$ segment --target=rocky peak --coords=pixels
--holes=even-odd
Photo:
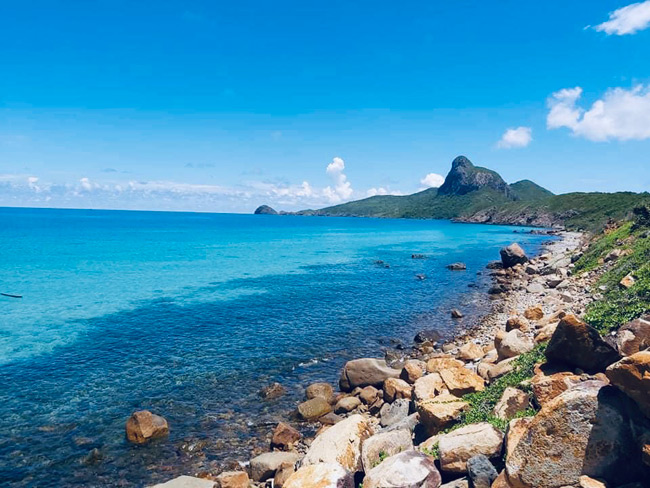
[[[485,168],[474,166],[469,159],[464,156],[457,156],[452,163],[452,167],[443,184],[438,190],[438,195],[462,195],[485,188],[490,188],[506,195],[510,197],[510,190],[508,184],[503,180],[499,174],[491,170]]]
[[[254,214],[259,215],[277,215],[278,213],[276,210],[271,207],[267,205],[260,205],[254,212]]]

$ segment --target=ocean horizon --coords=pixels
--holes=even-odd
[[[349,359],[364,356],[380,357],[386,349],[410,346],[417,331],[434,329],[447,339],[471,326],[487,311],[489,278],[483,270],[503,246],[517,240],[532,255],[550,237],[530,233],[523,227],[452,223],[448,221],[136,211],[0,208],[0,239],[6,244],[0,251],[0,292],[23,298],[0,297],[0,382],[5,386],[0,393],[0,482],[20,486],[143,486],[189,472],[198,472],[245,456],[264,443],[271,427],[303,397],[305,386],[315,381],[336,382],[340,367]],[[150,409],[166,417],[170,424],[170,438],[144,446],[133,446],[124,439],[124,423],[133,410]],[[258,390],[274,382],[284,385],[287,394],[275,400],[262,400]],[[458,260],[467,264],[467,271],[450,271],[445,266]],[[450,309],[460,308],[466,317],[452,320]]]

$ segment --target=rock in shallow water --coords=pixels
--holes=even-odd
[[[126,424],[126,436],[129,441],[136,444],[144,444],[154,439],[166,436],[169,432],[169,428],[167,422],[163,417],[153,414],[147,410],[134,412],[128,420]]]
[[[401,371],[388,366],[385,360],[372,358],[363,358],[347,362],[342,370],[339,382],[340,389],[347,392],[357,387],[373,386],[377,387],[381,387],[386,379],[391,378],[398,378]]]

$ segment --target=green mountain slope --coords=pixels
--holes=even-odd
[[[529,201],[550,197],[554,194],[552,192],[544,188],[529,180],[521,180],[510,185],[510,188],[518,200]]]

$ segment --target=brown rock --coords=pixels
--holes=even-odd
[[[216,478],[216,488],[248,488],[250,481],[249,477],[247,473],[242,471],[230,471],[219,474]]]
[[[527,332],[530,328],[530,324],[526,318],[519,316],[514,316],[509,318],[506,322],[506,332],[513,330],[519,330],[523,332]]]
[[[431,373],[417,380],[413,386],[413,398],[416,402],[421,401],[430,400],[443,393],[448,393],[448,390],[439,373]]]
[[[588,372],[596,372],[601,371],[611,364],[617,361],[620,357],[618,353],[612,346],[605,342],[596,330],[571,314],[567,314],[559,323],[546,349],[545,354],[548,360],[557,363],[572,365]]]
[[[426,365],[423,361],[415,360],[408,360],[405,364],[400,374],[400,378],[410,384],[414,384],[417,380],[423,376],[426,369]]]
[[[368,386],[363,388],[359,394],[359,397],[362,402],[367,405],[371,405],[376,402],[380,394],[380,390],[372,386]]]
[[[439,443],[440,462],[442,471],[452,473],[457,473],[462,474],[466,472],[466,463],[471,457],[482,454],[490,458],[498,457],[501,453],[503,442],[503,434],[497,429],[487,422],[469,425],[440,436]]]
[[[549,341],[555,332],[558,324],[554,322],[553,324],[549,324],[541,328],[535,336],[534,339],[535,343],[538,344]]]
[[[512,419],[509,423],[507,428],[505,440],[506,448],[506,459],[510,456],[519,441],[528,431],[533,417],[525,417],[523,418]]]
[[[504,420],[508,420],[514,417],[518,413],[526,410],[530,405],[530,399],[528,394],[516,388],[508,387],[504,390],[501,398],[494,408],[494,415],[499,418]]]
[[[631,273],[622,278],[619,283],[621,287],[628,289],[633,287],[636,283],[636,279],[633,277],[632,273]]]
[[[153,414],[149,410],[135,411],[128,420],[126,424],[126,436],[129,441],[136,444],[144,444],[154,439],[168,435],[169,431],[168,423],[163,417]]]
[[[499,360],[502,360],[517,356],[533,349],[534,345],[533,341],[524,334],[524,333],[517,329],[508,332],[504,335],[499,337],[498,342],[495,338],[495,347],[497,351]]]
[[[457,368],[465,366],[462,362],[449,356],[444,357],[438,357],[430,359],[427,363],[427,372],[432,373],[439,372],[446,369]]]
[[[579,488],[607,488],[606,484],[600,481],[584,475],[579,477]]]
[[[450,393],[457,396],[462,396],[466,394],[484,390],[484,380],[475,373],[463,367],[460,368],[457,368],[441,370],[439,373]]]
[[[505,470],[503,470],[497,477],[493,483],[492,482],[491,488],[514,488],[509,483],[507,478]]]
[[[388,378],[384,383],[383,389],[384,393],[384,401],[391,403],[397,399],[411,399],[412,391],[413,387],[403,380],[396,378]]]
[[[435,435],[451,425],[460,417],[461,413],[465,411],[469,408],[469,404],[463,401],[459,398],[449,394],[443,394],[433,399],[417,403],[416,407],[419,414],[419,418],[420,422],[424,427],[429,436]]]
[[[458,357],[465,361],[472,361],[477,360],[483,358],[485,354],[480,346],[472,342],[466,342],[459,350]]]
[[[305,391],[306,397],[309,400],[319,397],[331,403],[334,395],[334,389],[330,384],[321,382],[319,383],[315,383],[308,386]]]
[[[643,350],[650,348],[650,316],[645,316],[627,323],[620,327],[616,333],[613,340],[613,344],[622,356],[629,356]]]
[[[283,488],[288,479],[295,473],[296,469],[294,464],[285,464],[277,470],[273,479],[273,486],[279,488]]]
[[[650,350],[645,350],[624,358],[607,368],[606,374],[611,383],[622,391],[636,402],[643,413],[650,418]]]
[[[543,309],[541,305],[538,305],[530,307],[529,308],[525,310],[524,315],[525,319],[532,320],[536,321],[540,320],[544,318],[544,314]]]
[[[329,402],[320,397],[317,397],[302,403],[298,407],[298,414],[303,420],[310,421],[315,420],[331,412],[332,408]]]
[[[282,450],[291,450],[296,443],[300,440],[301,434],[293,427],[281,421],[275,428],[272,439],[271,447]]]
[[[265,387],[260,390],[259,395],[266,400],[270,400],[278,398],[286,393],[285,388],[279,383],[275,382]]]
[[[349,396],[341,399],[337,402],[334,408],[334,412],[337,414],[348,413],[357,408],[362,404],[359,398],[355,396]]]
[[[540,406],[544,406],[552,400],[572,387],[581,382],[580,377],[570,372],[559,372],[549,375],[537,374],[532,378],[531,383],[533,394],[537,402]]]

